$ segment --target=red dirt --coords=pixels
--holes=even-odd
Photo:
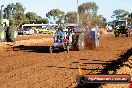
[[[25,36],[19,36],[17,41],[14,43],[2,43],[0,47],[1,54],[0,55],[0,88],[72,88],[76,86],[76,78],[78,74],[78,69],[79,64],[86,63],[95,63],[99,62],[103,63],[103,61],[108,61],[115,60],[123,53],[127,50],[127,49],[132,48],[132,37],[128,38],[124,37],[115,38],[113,35],[109,35],[103,36],[101,38],[100,44],[100,48],[99,48],[95,50],[75,51],[70,51],[70,53],[64,52],[57,52],[57,51],[53,53],[52,54],[48,53],[48,49],[49,48],[45,47],[50,45],[52,40],[51,41],[50,37],[40,36],[33,37],[31,36],[27,36],[23,35]],[[100,66],[102,68],[104,67],[100,64],[86,64],[87,66],[86,67],[90,69],[94,69]],[[89,70],[86,72],[89,73],[92,71],[92,73],[96,73],[96,71]],[[15,47],[17,46],[19,47],[13,49],[10,47]],[[24,46],[19,46],[19,45],[23,45]],[[19,40],[22,39],[21,41]]]

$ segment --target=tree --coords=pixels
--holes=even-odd
[[[4,18],[11,20],[10,21],[10,25],[12,25],[21,26],[22,24],[29,23],[48,23],[48,19],[43,18],[40,16],[39,16],[34,12],[28,12],[25,14],[24,15],[25,9],[25,7],[20,3],[13,3],[9,4],[5,7],[4,12]]]
[[[11,4],[8,4],[6,8],[4,9],[4,18],[6,18],[10,20],[12,19],[14,19],[13,23],[9,23],[14,25],[21,25],[25,21],[26,17],[25,17],[24,11],[25,11],[25,9],[24,6],[21,3],[11,3]],[[12,21],[11,21],[12,22]],[[15,21],[15,22],[14,22]],[[15,23],[15,24],[14,23]]]
[[[80,16],[80,20],[81,24],[86,26],[87,25],[91,26],[91,22],[95,20],[97,16],[97,13],[98,7],[95,2],[87,2],[85,3],[84,3],[79,6],[78,7],[78,11]]]
[[[32,12],[27,12],[25,15],[29,22],[30,23],[31,23],[43,24],[41,23],[46,24],[48,23],[48,19],[42,18],[42,17],[37,15],[36,13]]]
[[[14,19],[10,19],[9,22],[10,20],[10,24],[8,25],[16,25],[16,20]]]
[[[41,16],[37,16],[37,19],[42,19],[42,17]]]
[[[35,22],[38,24],[43,24],[41,23],[46,24],[48,23],[48,19],[42,18],[40,19],[39,19]]]
[[[96,24],[98,24],[100,26],[105,26],[106,24],[106,18],[105,18],[101,15],[100,15],[96,17]]]
[[[128,25],[131,25],[132,23],[132,13],[129,13],[128,17],[126,19],[128,23]]]
[[[27,12],[25,15],[27,19],[28,19],[30,23],[35,23],[38,18],[37,14],[33,12]]]
[[[8,4],[7,7],[5,7],[4,11],[3,9],[4,14],[4,18],[9,19],[11,19],[14,11],[15,5],[14,3],[10,3],[12,4]]]
[[[96,14],[98,9],[98,7],[95,2],[88,2],[81,4],[78,8],[79,13],[85,14],[83,13],[90,14]]]
[[[52,9],[54,10],[50,10],[47,14],[46,12],[46,17],[49,17],[47,18],[52,19],[53,18],[55,22],[57,22],[64,19],[64,17],[65,13],[62,11],[58,9]]]
[[[13,19],[15,19],[17,24],[15,25],[21,25],[24,21],[26,18],[24,13],[25,9],[23,5],[20,3],[16,3],[13,10],[13,17],[12,15]]]
[[[126,19],[129,14],[129,12],[125,10],[119,9],[114,11],[113,10],[113,14],[112,17],[116,17],[116,19]]]
[[[14,9],[14,13],[19,13],[24,14],[25,8],[21,3],[16,3]]]
[[[65,16],[65,21],[68,23],[76,23],[77,21],[77,12],[68,12]]]

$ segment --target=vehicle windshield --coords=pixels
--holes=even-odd
[[[117,25],[122,26],[126,26],[126,21],[119,21],[117,22],[116,23],[116,27]]]

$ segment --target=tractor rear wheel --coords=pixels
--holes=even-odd
[[[79,51],[84,50],[85,46],[85,38],[83,34],[80,34],[78,38],[77,44],[77,48]]]
[[[14,42],[15,41],[18,34],[16,29],[14,28],[7,27],[6,36],[7,43],[8,42]]]
[[[77,50],[77,42],[78,36],[77,35],[73,35],[72,38],[72,44],[71,49],[73,50]]]
[[[68,44],[67,47],[67,53],[69,53],[70,49]]]

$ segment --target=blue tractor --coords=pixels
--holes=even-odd
[[[63,29],[62,28],[58,28],[58,30],[57,30],[55,35],[53,32],[53,46],[51,46],[49,47],[50,53],[54,52],[52,51],[56,49],[63,50],[67,50],[68,53],[69,51],[69,42],[67,34],[67,31],[63,31]]]
[[[67,52],[67,54],[70,50],[74,50],[81,51],[87,48],[92,49],[96,48],[97,39],[96,36],[96,32],[94,31],[87,30],[78,26],[75,24],[76,25],[70,24],[65,27],[67,28],[58,28],[58,31],[57,29],[56,34],[52,33],[53,35],[53,46],[50,46],[49,49],[50,53],[54,52],[52,51],[56,49],[61,50],[59,49],[63,50],[66,50]]]
[[[56,49],[61,50],[59,49],[63,50],[66,50],[68,54],[70,50],[79,50],[79,51],[84,49],[85,45],[84,35],[83,34],[85,33],[79,32],[75,32],[74,29],[76,27],[73,26],[69,27],[71,26],[64,28],[66,29],[58,28],[58,29],[55,36],[54,32],[53,35],[53,46],[50,46],[49,49],[50,53],[54,52],[52,51]]]

